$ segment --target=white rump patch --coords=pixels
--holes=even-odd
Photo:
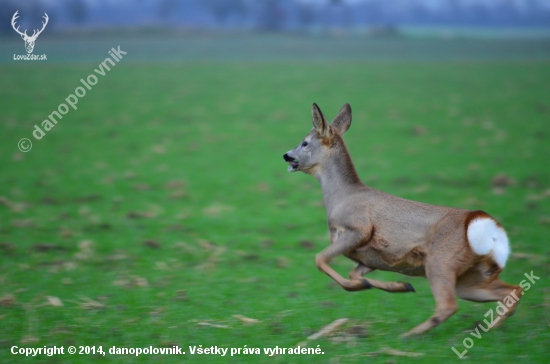
[[[505,231],[497,225],[495,221],[489,218],[478,218],[470,222],[467,231],[467,235],[470,245],[475,253],[479,255],[486,255],[490,254],[498,265],[502,268],[505,266],[510,250],[508,238]]]

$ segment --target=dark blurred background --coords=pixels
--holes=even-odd
[[[17,9],[23,14],[20,20],[21,26],[31,28],[40,22],[44,11],[50,16],[49,28],[61,31],[80,29],[93,30],[108,28],[181,28],[191,30],[242,30],[304,32],[344,31],[357,32],[391,33],[403,28],[441,27],[462,28],[502,28],[529,29],[550,27],[550,0],[325,0],[148,0],[32,0],[28,1],[0,0],[0,33],[12,33],[10,19]]]

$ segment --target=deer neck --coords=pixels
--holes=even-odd
[[[350,155],[343,143],[334,149],[326,162],[317,169],[315,176],[321,185],[325,204],[327,210],[336,203],[355,190],[364,186],[357,174]]]

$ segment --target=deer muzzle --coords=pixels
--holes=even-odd
[[[289,163],[291,165],[288,167],[288,171],[293,172],[298,170],[299,164],[298,160],[297,160],[289,155],[289,153],[285,153],[283,157],[285,161]]]

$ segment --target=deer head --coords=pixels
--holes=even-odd
[[[19,31],[19,25],[16,29],[16,21],[19,17],[18,14],[18,10],[13,16],[11,23],[14,30],[19,34],[20,34],[25,43],[25,47],[28,54],[32,53],[34,48],[36,39],[41,33],[47,25],[49,18],[47,14],[44,15],[45,22],[42,22],[42,29],[38,30],[34,30],[32,35],[30,37],[26,33],[27,29],[23,32]]]
[[[350,157],[345,149],[342,137],[345,132],[350,128],[352,115],[350,104],[345,104],[335,118],[332,123],[328,123],[317,104],[313,104],[312,112],[313,124],[313,129],[306,136],[297,147],[286,153],[283,157],[285,161],[289,163],[288,172],[300,171],[314,175],[317,170],[328,163],[332,154],[333,157],[340,156],[337,165],[351,165],[351,163],[346,162]],[[350,171],[345,175],[353,175]],[[336,163],[332,161],[329,163]]]

